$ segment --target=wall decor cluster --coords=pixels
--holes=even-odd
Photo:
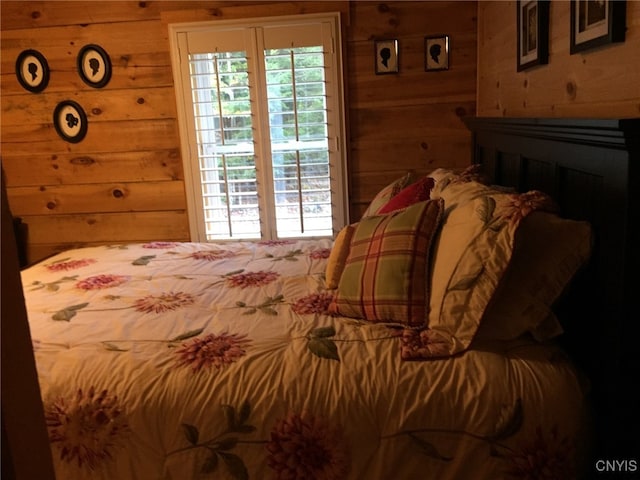
[[[391,40],[379,40],[374,42],[375,50],[375,73],[379,75],[384,74],[398,73],[399,69],[398,56],[399,58],[398,45],[398,40],[393,39]]]
[[[521,0],[517,0],[517,71],[519,72],[534,66],[548,63],[549,45],[549,14],[550,6],[548,0],[535,0],[529,1]]]
[[[571,0],[570,13],[571,24],[570,35],[570,53],[572,54],[611,43],[621,42],[625,41],[626,5],[626,0],[601,0],[581,1]]]
[[[44,90],[48,84],[50,76],[49,67],[46,59],[39,51],[30,49],[20,53],[16,61],[16,72],[17,78],[22,87],[31,92],[38,93]]]
[[[449,69],[450,45],[450,40],[448,35],[441,34],[424,37],[424,65],[425,71],[440,71]],[[374,45],[375,75],[399,73],[399,47],[398,40],[394,39],[375,40]]]
[[[570,0],[570,54],[581,52],[612,43],[624,42],[626,26],[626,0]],[[549,43],[550,0],[517,0],[517,72],[523,71],[534,66],[548,63]]]
[[[449,35],[438,35],[436,36],[430,36],[425,38],[425,71],[432,71],[449,70]]]
[[[110,58],[105,50],[97,44],[87,44],[79,51],[76,62],[79,75],[86,84],[94,88],[101,88],[107,85],[111,77],[112,70]],[[23,51],[18,55],[15,68],[17,78],[21,86],[27,90],[34,93],[42,92],[48,85],[50,74],[48,63],[43,54],[36,50],[29,49]],[[83,140],[87,133],[88,123],[85,111],[78,103],[70,100],[66,100],[58,103],[53,112],[53,121],[56,132],[64,140],[71,143],[77,143]]]

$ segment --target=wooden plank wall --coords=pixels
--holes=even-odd
[[[616,43],[571,55],[569,51],[570,39],[570,2],[551,1],[549,29],[549,63],[518,73],[516,69],[516,2],[484,1],[478,3],[478,32],[479,58],[489,60],[478,62],[478,115],[488,116],[543,117],[581,117],[620,118],[640,116],[640,1],[632,0],[626,2],[626,37],[624,43]]]
[[[366,2],[354,1],[348,39],[349,94],[351,139],[350,159],[352,220],[359,218],[371,199],[380,188],[407,171],[414,171],[416,175],[425,174],[437,167],[462,168],[470,163],[470,134],[462,127],[460,117],[475,114],[476,41],[476,2]],[[451,42],[450,69],[446,71],[425,72],[424,36],[448,33]],[[399,39],[399,74],[374,75],[373,41],[377,39]]]
[[[470,135],[458,117],[475,114],[476,36],[476,2],[367,2],[363,1],[233,2],[177,1],[148,2],[128,1],[1,1],[1,40],[0,89],[2,100],[0,145],[11,211],[29,224],[29,260],[33,262],[69,247],[150,240],[179,241],[190,240],[168,39],[167,22],[282,15],[338,10],[344,14],[345,26],[350,178],[351,220],[357,220],[379,188],[409,170],[421,174],[439,166],[461,168],[470,162]],[[76,57],[80,49],[89,43],[100,45],[109,53],[114,70],[109,84],[103,89],[90,88],[76,73]],[[48,87],[38,95],[25,91],[15,77],[15,59],[24,49],[36,49],[46,57],[52,74]],[[87,112],[89,129],[84,141],[74,144],[63,141],[56,133],[52,121],[53,110],[61,100],[75,100]],[[442,33],[451,35],[451,69],[443,72],[424,72],[424,36]],[[373,40],[396,37],[400,45],[400,73],[393,75],[374,75]]]

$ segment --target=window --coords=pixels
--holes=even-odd
[[[172,51],[191,235],[193,241],[212,241],[232,239],[269,239],[331,236],[345,224],[347,215],[345,142],[338,15],[312,15],[264,21],[226,22],[171,26]]]

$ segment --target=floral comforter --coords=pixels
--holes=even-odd
[[[160,242],[79,249],[66,252],[23,271],[22,277],[47,423],[58,479],[189,479],[194,478],[248,479],[463,479],[536,478],[540,472],[564,479],[574,478],[578,463],[584,393],[578,374],[557,348],[522,341],[497,345],[479,345],[455,357],[422,361],[402,360],[403,330],[394,325],[372,324],[325,313],[333,293],[325,288],[324,273],[331,241],[210,244]]]

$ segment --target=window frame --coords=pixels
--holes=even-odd
[[[329,70],[331,74],[331,91],[326,91],[327,111],[336,111],[336,124],[332,131],[336,133],[328,137],[331,155],[330,166],[333,237],[348,222],[349,214],[347,170],[346,108],[344,95],[342,31],[339,12],[326,13],[198,22],[168,24],[173,77],[176,98],[177,118],[184,175],[185,190],[191,242],[245,241],[239,236],[225,239],[208,240],[201,220],[204,207],[201,189],[197,142],[194,134],[194,114],[188,107],[192,100],[186,97],[185,85],[190,86],[189,72],[182,68],[182,55],[188,55],[186,47],[180,39],[190,32],[246,28],[257,29],[278,26],[293,26],[308,22],[327,22],[331,25],[333,65]],[[254,89],[259,97],[252,111],[257,111],[256,121],[260,126],[254,125],[254,141],[256,161],[266,157],[270,163],[264,168],[259,168],[258,182],[273,185],[271,158],[264,153],[265,143],[260,137],[259,131],[268,126],[268,110],[266,106],[266,86],[254,71],[249,80],[255,82]],[[272,214],[274,198],[263,198],[260,207],[260,240],[277,240],[276,220]],[[285,237],[290,239],[301,238],[319,238],[305,235],[298,237]]]

